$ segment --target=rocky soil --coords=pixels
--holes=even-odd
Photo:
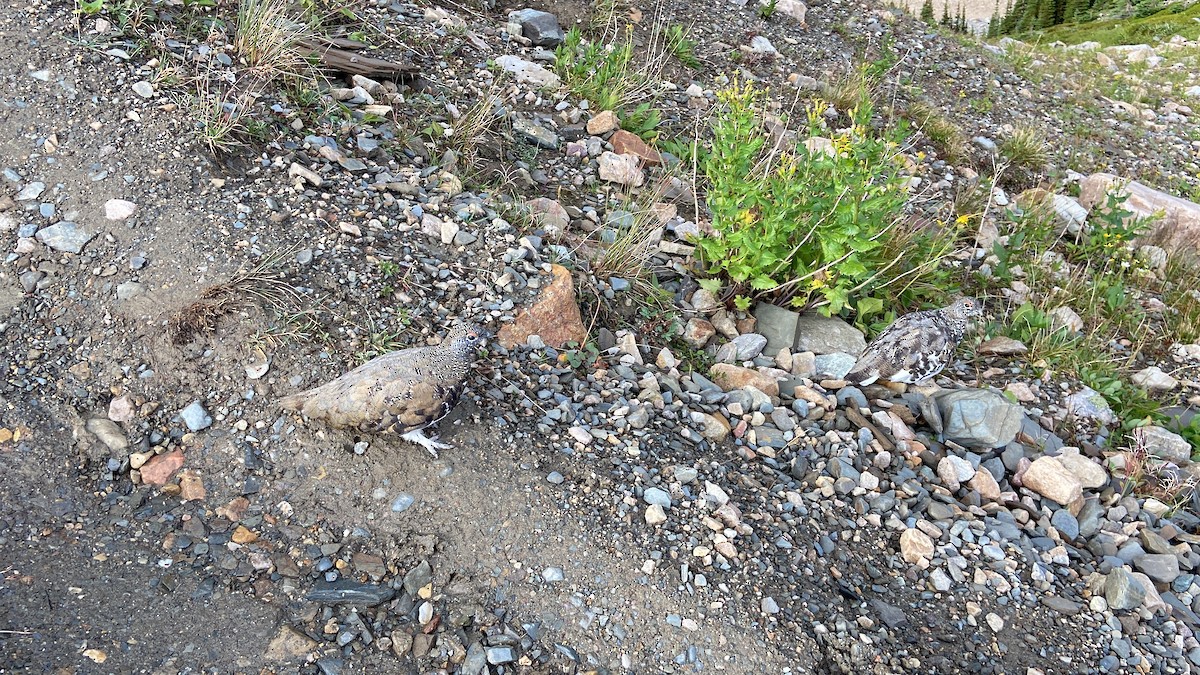
[[[1195,509],[1129,491],[1130,458],[1187,476],[1192,448],[1167,428],[1139,431],[1134,454],[1104,445],[1115,421],[1102,398],[1069,382],[1029,379],[1019,346],[993,339],[947,369],[936,392],[857,389],[841,380],[866,341],[847,323],[764,305],[739,313],[697,287],[691,264],[695,195],[611,115],[545,86],[547,50],[509,32],[508,7],[374,3],[363,15],[391,40],[384,56],[412,58],[421,75],[397,82],[335,77],[321,100],[336,114],[316,115],[274,89],[254,101],[271,122],[269,140],[214,157],[198,140],[180,74],[199,63],[212,83],[245,75],[225,32],[152,33],[153,51],[102,17],[76,15],[70,3],[36,0],[0,8],[0,237],[0,366],[0,669],[15,672],[457,672],[1184,673],[1200,666],[1200,547]],[[829,1],[763,21],[753,9],[668,2],[636,10],[643,33],[658,15],[691,26],[702,68],[667,63],[658,100],[668,130],[685,129],[735,69],[789,96],[817,90],[854,61],[896,52],[893,99],[904,104],[903,79],[922,83],[925,98],[962,122],[978,167],[1007,124],[1043,122],[1052,144],[1068,135],[1039,103],[1039,89],[990,52],[943,39],[891,9]],[[279,411],[273,402],[391,349],[436,341],[456,318],[482,321],[500,332],[440,435],[456,447],[435,460],[403,440],[322,429]],[[660,230],[649,262],[668,297],[640,311],[637,280],[588,274],[587,256],[634,217],[629,189],[640,186]],[[948,212],[955,188],[979,175],[967,159],[953,167],[928,146],[915,164],[923,216]],[[423,128],[464,128],[464,111],[494,95],[504,122],[466,149],[435,143]],[[1183,345],[1151,366],[1174,372],[1172,393],[1194,397],[1200,346]],[[1116,127],[1101,169],[1133,176],[1146,159],[1123,151],[1149,127]],[[565,26],[593,15],[584,4],[542,4]],[[975,93],[1004,99],[984,116],[951,104]],[[594,352],[569,346],[591,335]],[[768,54],[729,62],[731,52]]]

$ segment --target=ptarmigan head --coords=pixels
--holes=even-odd
[[[463,322],[456,325],[449,331],[441,346],[448,352],[461,359],[470,361],[475,355],[478,349],[484,346],[493,335],[490,331],[476,324]]]
[[[969,319],[983,315],[983,304],[976,299],[969,297],[964,297],[947,306],[944,311],[948,317],[957,322],[966,323]]]

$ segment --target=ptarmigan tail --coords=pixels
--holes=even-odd
[[[308,392],[302,392],[297,394],[289,395],[278,400],[279,407],[286,410],[300,411],[309,399]]]

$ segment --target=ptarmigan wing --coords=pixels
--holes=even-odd
[[[846,377],[849,381],[861,384],[870,384],[880,379],[904,383],[911,383],[924,379],[916,376],[928,345],[939,331],[935,311],[927,311],[901,316],[868,345]]]

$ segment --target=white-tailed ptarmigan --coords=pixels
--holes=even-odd
[[[935,376],[945,368],[966,331],[970,319],[983,314],[982,304],[974,298],[963,298],[946,307],[907,314],[898,318],[869,344],[845,378],[849,382],[867,386],[879,380],[905,384],[919,384]]]
[[[401,438],[419,444],[437,458],[437,450],[453,447],[424,435],[423,430],[444,418],[457,403],[467,374],[479,351],[492,333],[473,324],[460,324],[451,329],[443,341],[436,346],[414,347],[382,355],[323,385],[281,399],[278,404],[285,409],[299,411],[309,418],[336,428],[348,428],[366,432],[392,432],[401,434]]]

